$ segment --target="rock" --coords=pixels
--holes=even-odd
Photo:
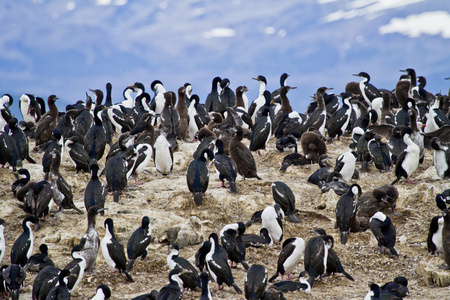
[[[193,216],[183,224],[182,223],[168,229],[167,234],[168,240],[172,242],[176,242],[180,248],[188,246],[202,243],[204,240],[204,234],[202,229],[202,225],[200,219],[194,216]]]
[[[428,286],[434,286],[445,287],[450,286],[450,271],[439,268],[439,265],[443,264],[446,265],[441,257],[433,257],[428,259],[427,258],[423,260],[418,263],[415,270],[418,275],[421,276],[424,282]]]
[[[339,201],[340,196],[335,193],[332,189],[327,192],[328,193],[323,193],[321,196],[321,200],[316,206],[317,209],[323,209],[327,208],[328,210],[335,211],[336,206],[338,199]]]

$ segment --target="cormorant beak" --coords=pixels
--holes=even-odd
[[[398,70],[401,72],[408,72],[405,70]]]
[[[333,88],[327,88],[326,91],[329,91],[335,89]]]
[[[352,74],[352,76],[355,76],[360,77],[360,75],[358,74]]]

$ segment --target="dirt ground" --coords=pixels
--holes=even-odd
[[[96,229],[102,239],[105,233],[103,222],[108,217],[114,220],[117,238],[125,245],[132,232],[139,226],[143,215],[149,215],[152,225],[154,239],[150,245],[148,258],[144,261],[138,260],[131,272],[135,282],[127,282],[125,276],[111,270],[106,264],[100,250],[94,273],[86,274],[76,291],[72,295],[72,299],[89,299],[93,297],[97,286],[102,283],[107,284],[112,290],[112,299],[128,299],[149,292],[153,289],[159,290],[167,283],[169,270],[166,261],[168,250],[167,226],[176,226],[193,219],[199,226],[199,243],[212,232],[218,232],[226,224],[239,221],[247,222],[254,212],[274,203],[271,192],[272,181],[282,181],[291,187],[296,197],[297,214],[302,223],[295,224],[285,220],[284,238],[300,237],[307,241],[312,235],[309,230],[319,227],[325,228],[335,239],[334,249],[338,254],[346,271],[355,278],[353,282],[338,274],[316,281],[310,294],[299,292],[286,294],[286,299],[363,299],[368,290],[368,281],[382,284],[401,274],[409,280],[409,299],[449,299],[450,288],[427,286],[415,269],[420,261],[430,261],[434,264],[444,263],[442,258],[433,258],[427,253],[426,242],[429,224],[432,217],[440,213],[434,200],[436,194],[450,187],[449,180],[439,180],[434,169],[431,150],[426,152],[425,161],[411,177],[419,183],[413,184],[402,181],[396,185],[399,191],[397,210],[400,214],[395,216],[388,213],[397,229],[397,243],[395,247],[399,254],[399,258],[377,252],[377,244],[370,231],[350,235],[346,246],[339,244],[339,231],[334,228],[336,201],[340,198],[333,191],[323,194],[317,186],[307,183],[306,179],[318,168],[317,164],[303,167],[292,166],[284,173],[279,171],[285,153],[279,153],[275,148],[275,139],[271,138],[267,151],[262,151],[260,156],[254,152],[261,180],[249,179],[237,183],[239,194],[233,195],[223,188],[215,188],[221,184],[212,165],[209,186],[202,206],[196,207],[186,185],[186,168],[198,143],[180,143],[180,150],[175,153],[175,163],[173,173],[166,177],[158,174],[152,161],[147,168],[152,175],[143,174],[139,177],[143,185],[136,186],[131,178],[118,204],[113,202],[112,196],[107,196],[105,216],[98,216]],[[48,245],[50,256],[58,267],[62,268],[71,261],[71,248],[79,242],[87,227],[86,214],[80,215],[69,209],[60,214],[54,215],[35,233],[34,254],[42,242]],[[12,196],[11,185],[15,178],[10,169],[0,169],[1,217],[8,221],[5,226],[6,254],[2,264],[9,263],[9,255],[12,244],[22,231],[21,224],[26,215],[17,205],[18,201]],[[65,152],[61,166],[61,172],[72,187],[76,205],[84,211],[83,192],[91,175],[80,173],[75,175],[75,169]],[[280,246],[247,249],[247,264],[263,264],[267,269],[270,277],[275,273],[278,254],[282,250]],[[394,172],[381,173],[371,166],[370,172],[362,174],[356,181],[365,192],[394,181]],[[215,290],[215,283],[209,282],[214,299],[244,299],[243,295],[236,294],[233,288],[227,287],[220,291]],[[39,163],[35,165],[25,162],[24,167],[30,170],[33,180],[44,179],[40,163],[41,155],[34,152],[30,155]],[[350,138],[344,138],[328,146],[329,155],[335,158],[348,149]],[[31,299],[31,291],[35,273],[28,273],[20,299]],[[180,248],[180,255],[194,263],[194,255],[200,244]],[[237,284],[243,291],[245,271],[241,265],[232,271]],[[183,294],[183,299],[198,299],[201,291],[188,291]],[[255,224],[247,230],[252,233],[259,232],[260,224]],[[303,269],[303,260],[295,270],[295,278]],[[99,163],[104,166],[104,159]]]

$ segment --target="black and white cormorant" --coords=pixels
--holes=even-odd
[[[51,289],[47,296],[46,300],[67,300],[71,299],[71,295],[69,290],[67,286],[68,278],[71,273],[69,270],[65,269],[66,270],[62,270],[59,274],[58,281],[58,285]]]
[[[106,145],[106,139],[107,139],[105,130],[102,122],[101,115],[103,108],[102,106],[97,106],[94,110],[94,123],[90,129],[89,129],[84,138],[84,147],[90,158],[93,159],[100,160],[103,156]]]
[[[310,293],[311,291],[311,287],[307,279],[308,275],[309,274],[305,271],[301,271],[298,277],[299,281],[300,282],[292,281],[293,280],[280,281],[271,285],[270,287],[276,288],[278,290],[283,293],[300,291],[300,290],[306,293]]]
[[[283,227],[282,223],[284,218],[284,213],[281,207],[277,202],[274,206],[269,206],[264,209],[261,214],[261,218],[262,228],[266,228],[271,238],[274,243],[278,244],[282,241],[283,237]]]
[[[40,253],[37,253],[33,255],[29,258],[27,263],[24,268],[26,272],[28,270],[39,272],[45,267],[48,266],[54,266],[54,263],[48,255],[48,246],[45,244],[40,244],[39,249]]]
[[[332,249],[334,242],[333,237],[328,235],[323,235],[310,238],[307,243],[305,248],[304,255],[304,265],[305,269],[308,273],[309,277],[308,281],[311,287],[312,287],[316,278],[324,275],[327,271],[327,262],[330,248]]]
[[[229,87],[231,81],[227,78],[223,78],[221,81],[220,85],[221,89],[219,96],[220,98],[220,102],[224,104],[227,107],[234,107],[236,103],[236,96],[233,90]]]
[[[432,138],[430,143],[431,147],[434,151],[433,152],[433,160],[436,171],[438,176],[443,179],[450,177],[450,148],[449,144],[444,143],[440,141],[441,140],[437,137]]]
[[[89,167],[90,160],[89,156],[80,140],[79,136],[73,136],[65,141],[65,148],[71,161],[72,161],[75,166],[77,173],[80,171],[89,172],[90,166]]]
[[[191,102],[191,100],[193,88],[191,84],[187,82],[187,83],[184,84],[185,92],[184,98],[186,102],[186,105],[189,106]]]
[[[131,277],[126,270],[127,264],[125,253],[123,245],[119,242],[115,236],[113,220],[111,218],[107,218],[104,223],[105,229],[105,236],[100,243],[101,247],[103,256],[108,266],[114,269],[118,269],[121,274],[123,272],[126,276],[128,281],[132,282],[135,281]]]
[[[436,255],[440,253],[443,253],[443,246],[442,233],[444,224],[444,220],[442,216],[436,216],[434,217],[433,217],[430,223],[428,235],[427,240],[427,245],[428,253],[429,251],[432,255]]]
[[[152,233],[150,221],[148,217],[144,216],[142,219],[141,226],[134,231],[128,240],[127,247],[127,255],[129,260],[126,271],[129,272],[131,269],[136,259],[140,258],[145,258],[147,255],[147,248],[151,241],[151,233]]]
[[[195,254],[195,264],[199,269],[202,273],[203,271],[203,270],[207,268],[206,263],[206,256],[209,252],[211,248],[211,244],[209,240],[205,240],[202,245],[197,251]]]
[[[289,166],[294,165],[302,166],[303,165],[309,165],[313,164],[313,161],[307,158],[300,154],[295,149],[294,153],[289,154],[284,157],[282,163],[280,170],[282,172],[286,171]]]
[[[9,135],[13,143],[17,149],[18,160],[17,165],[19,168],[21,165],[23,160],[27,160],[30,163],[37,163],[34,159],[30,157],[29,152],[29,148],[28,139],[22,129],[18,126],[18,122],[17,118],[12,117],[8,122],[9,131]]]
[[[30,94],[23,94],[20,98],[19,106],[23,119],[25,123],[30,123],[34,125],[36,125],[41,116],[41,111],[37,102],[34,96]]]
[[[64,270],[69,270],[71,274],[68,281],[67,286],[72,293],[77,287],[81,281],[87,268],[86,263],[87,265],[86,259],[83,255],[84,248],[82,243],[73,247],[71,253],[73,260],[68,263],[64,268]]]
[[[221,139],[216,140],[216,145],[217,151],[214,155],[214,165],[216,169],[219,174],[219,178],[222,183],[221,187],[223,187],[226,179],[229,183],[230,191],[233,193],[237,193],[236,183],[237,171],[237,166],[233,159],[224,153],[224,145]]]
[[[272,123],[271,119],[269,115],[270,111],[268,108],[264,108],[260,117],[256,121],[252,130],[249,148],[252,151],[258,151],[258,154],[260,149],[266,149],[266,146],[272,134]]]
[[[0,131],[4,131],[4,128],[7,123],[8,125],[9,120],[13,117],[9,109],[13,103],[13,99],[11,95],[9,94],[4,94],[0,99]]]
[[[380,289],[379,285],[371,282],[369,284],[369,290],[367,294],[365,295],[364,300],[379,300],[380,294]]]
[[[289,186],[283,182],[279,181],[274,181],[271,186],[272,194],[274,201],[280,205],[285,215],[288,216],[291,221],[295,223],[300,223],[300,221],[295,214],[295,196]]]
[[[395,124],[398,125],[405,126],[409,126],[410,124],[410,116],[408,112],[408,110],[412,109],[416,109],[416,107],[414,99],[408,98],[402,108],[396,112],[395,117]]]
[[[153,158],[155,165],[157,171],[163,175],[167,175],[171,173],[173,168],[173,162],[174,164],[172,148],[171,149],[170,144],[164,134],[160,134],[156,140],[154,145]]]
[[[59,274],[61,271],[61,269],[54,266],[47,266],[38,273],[34,279],[32,289],[32,299],[41,300],[45,300],[48,294],[53,287],[55,287],[58,282]]]
[[[345,245],[347,242],[348,235],[353,223],[355,218],[357,198],[361,195],[361,187],[357,184],[353,184],[347,193],[341,196],[337,202],[336,207],[336,226],[340,231],[340,236],[341,244]]]
[[[255,123],[256,119],[256,114],[259,110],[265,103],[266,99],[264,95],[264,91],[266,90],[267,81],[265,77],[261,75],[260,75],[255,78],[251,78],[258,81],[260,85],[259,88],[258,96],[251,104],[248,109],[248,112],[252,119],[252,122]]]
[[[289,134],[285,136],[284,135],[276,139],[276,147],[278,151],[283,152],[291,152],[296,153],[297,151],[297,140],[294,135],[290,134]]]
[[[157,300],[159,296],[159,292],[157,290],[153,290],[149,293],[140,295],[131,299],[132,300]],[[177,299],[179,298],[174,298]],[[176,295],[175,297],[177,297]]]
[[[212,300],[212,298],[211,291],[210,293],[208,282],[209,284],[209,277],[207,273],[205,272],[201,272],[200,276],[201,294],[200,300]]]
[[[150,109],[152,110],[158,115],[160,114],[164,106],[165,101],[164,97],[164,93],[167,92],[167,91],[163,84],[160,80],[154,80],[151,84],[151,89],[154,93],[155,94],[150,104]]]
[[[244,280],[244,290],[246,299],[263,299],[263,296],[267,287],[268,281],[268,276],[266,268],[262,265],[258,264],[253,264],[250,268],[247,273]]]
[[[296,266],[298,265],[305,249],[305,243],[303,239],[298,237],[291,238],[284,240],[283,247],[278,257],[276,274],[269,279],[269,282],[273,282],[280,274],[283,280],[285,275],[287,275],[289,281],[291,278],[291,274]]]
[[[246,254],[245,245],[240,237],[245,233],[246,226],[241,222],[236,223],[228,224],[220,231],[220,236],[222,245],[227,252],[232,268],[234,263],[237,268],[237,264],[240,262],[247,271],[249,267],[246,261]]]
[[[234,288],[238,294],[242,294],[242,292],[238,286],[234,283],[234,279],[232,274],[231,269],[227,262],[228,256],[226,250],[219,244],[218,237],[216,233],[211,233],[209,239],[211,247],[208,253],[205,258],[205,262],[207,266],[209,272],[214,281],[218,284],[219,289],[221,289],[224,283]]]
[[[385,284],[381,286],[380,299],[402,299],[408,295],[409,291],[407,287],[408,285],[408,280],[403,276],[397,276],[393,281],[385,283]]]
[[[325,154],[321,154],[318,159],[319,169],[317,170],[312,174],[311,174],[307,180],[307,182],[317,185],[321,182],[325,182],[328,178],[330,174],[333,170],[330,163],[328,162],[333,158]]]
[[[416,182],[410,180],[409,178],[412,174],[418,168],[420,156],[420,149],[418,145],[414,143],[411,139],[412,130],[408,127],[402,128],[402,135],[404,143],[408,146],[406,148],[400,155],[396,161],[395,174],[397,178],[391,183],[392,185],[398,182],[402,177],[406,178],[407,182],[414,183]]]
[[[212,81],[212,85],[211,90],[207,97],[205,101],[205,107],[208,112],[220,112],[224,111],[226,107],[225,103],[222,103],[219,94],[219,89],[221,85],[221,80],[223,80],[219,77],[215,77]]]
[[[396,230],[390,218],[381,212],[377,212],[371,217],[370,222],[370,228],[373,234],[378,242],[378,246],[382,249],[387,248],[390,250],[391,254],[398,257],[399,256],[397,252],[394,247],[396,240]]]
[[[141,185],[144,183],[139,182],[139,176],[145,169],[153,156],[153,150],[152,146],[148,143],[140,143],[134,146],[136,151],[137,157],[132,169],[132,174],[135,180],[135,184],[137,185]]]
[[[11,187],[13,194],[16,198],[17,195],[17,192],[23,187],[30,182],[31,178],[31,176],[28,170],[23,168],[22,168],[18,170],[16,175],[17,179],[16,182],[15,180],[11,186]],[[25,177],[20,177],[20,176],[24,176]],[[18,199],[21,201],[24,201],[22,200]]]
[[[89,208],[95,205],[97,205],[104,209],[106,192],[104,185],[99,179],[98,175],[99,167],[95,162],[90,165],[91,173],[91,178],[86,187],[84,193],[84,202],[86,211],[89,211]],[[101,214],[103,215],[104,213],[102,210]]]
[[[17,148],[9,134],[9,130],[10,129],[6,128],[6,131],[0,131],[0,165],[4,168],[6,164],[7,164],[12,167],[13,171],[17,171],[16,170],[18,163],[21,163],[19,157]]]
[[[246,94],[248,92],[248,88],[245,86],[238,86],[236,89],[236,104],[234,108],[233,108],[239,115],[248,128],[251,129],[253,124],[250,114],[248,114],[248,98]]]
[[[370,125],[376,124],[378,117],[378,113],[374,110],[370,110],[366,113],[365,113],[358,118],[353,125],[352,134],[352,139],[355,145],[357,144],[359,140],[364,134],[368,129]]]
[[[11,299],[14,300],[18,300],[19,298],[19,291],[21,287],[23,287],[25,281],[26,275],[26,271],[20,265],[12,263],[12,264],[7,267],[7,268],[3,270],[3,278],[5,281],[5,286],[6,290],[10,292]]]
[[[337,140],[339,140],[340,136],[344,134],[347,129],[348,125],[350,121],[352,111],[352,107],[350,103],[350,99],[352,98],[352,93],[342,93],[341,95],[343,104],[330,118],[327,122],[327,127],[329,139],[329,142],[331,142],[333,138],[337,136]]]
[[[382,97],[382,95],[380,91],[374,86],[370,83],[369,84],[370,78],[370,77],[368,73],[364,72],[361,72],[357,74],[353,74],[353,76],[357,76],[362,78],[359,84],[360,91],[368,107],[371,104],[372,100],[378,97]]]
[[[247,233],[241,235],[241,239],[242,241],[246,247],[262,247],[268,245],[272,245],[272,240],[266,228],[262,228],[260,229],[260,233],[259,235],[255,234]]]
[[[195,267],[188,261],[184,258],[179,256],[179,248],[177,243],[170,243],[168,248],[172,250],[167,257],[167,264],[171,270],[175,269],[179,269],[183,272],[179,275],[182,282],[182,287],[188,289],[195,290],[199,285],[199,275]]]
[[[194,201],[197,206],[201,205],[203,200],[203,195],[206,191],[208,187],[209,181],[209,171],[208,166],[209,162],[214,159],[214,152],[210,149],[204,149],[201,154],[199,158],[191,161],[188,167],[186,175],[187,183],[189,190],[194,196]]]
[[[271,99],[275,102],[277,103],[281,103],[281,99],[280,96],[281,92],[281,88],[282,88],[287,85],[286,82],[288,78],[290,75],[286,73],[283,73],[280,77],[280,88],[275,90],[271,93]]]
[[[101,284],[97,287],[96,292],[96,293],[93,298],[89,299],[92,300],[105,300],[110,298],[111,296],[111,291],[109,287],[105,284]]]
[[[179,269],[174,269],[172,270],[171,270],[168,277],[169,277],[169,283],[162,287],[157,298],[158,299],[171,299],[178,300],[182,299],[183,292],[182,289],[182,281],[180,277],[182,271]]]
[[[134,108],[134,100],[131,95],[136,90],[131,86],[127,86],[123,92],[123,97],[126,99],[118,104],[117,104],[107,108],[104,113],[101,114],[104,119],[108,119],[111,125],[112,134],[118,131],[123,133],[132,129],[134,125],[133,120],[137,118],[137,115],[133,108]],[[95,90],[94,92],[97,96],[100,92],[103,99],[103,93],[99,90]],[[98,107],[99,103],[95,106]]]
[[[381,141],[381,135],[375,135],[373,139],[370,140],[367,144],[367,148],[370,155],[373,163],[377,169],[381,172],[386,172],[390,171],[390,168],[392,164],[390,157],[390,152],[387,144]]]
[[[123,192],[127,184],[127,163],[126,158],[127,158],[125,153],[110,158],[106,161],[105,170],[106,177],[107,183],[107,189],[109,193],[113,194],[114,198],[114,202],[118,203],[119,199],[119,195]],[[132,146],[129,147],[132,148]]]
[[[23,220],[22,224],[23,232],[15,241],[11,249],[11,254],[10,256],[11,260],[11,264],[17,264],[24,268],[33,251],[34,239],[32,228],[32,224],[37,224],[40,220],[34,216],[28,216]]]
[[[5,220],[0,218],[0,263],[1,263],[4,257],[6,250],[6,245],[4,235],[4,228]]]
[[[335,166],[334,171],[340,174],[344,180],[348,183],[350,182],[355,172],[356,162],[356,158],[353,152],[349,151],[345,152],[337,157]]]
[[[266,91],[263,92],[263,96],[265,100],[264,104],[254,113],[255,117],[255,119],[253,122],[254,126],[258,122],[258,118],[259,119],[263,116],[263,112],[267,109],[269,111],[268,116],[271,120],[271,124],[273,125],[275,121],[275,116],[279,110],[280,106],[279,104],[275,104],[275,106],[271,101],[270,96],[270,92],[266,90]],[[254,130],[254,128],[251,129]]]
[[[424,128],[424,132],[426,133],[430,133],[438,130],[442,127],[446,125],[450,125],[450,120],[440,108],[440,101],[441,101],[440,97],[437,97],[434,102],[429,108],[428,115],[426,123],[426,127]]]
[[[55,150],[59,150],[60,155],[63,155],[64,151],[63,152],[64,139],[59,129],[55,129],[53,132],[53,136],[54,136],[53,140],[52,140],[41,147],[41,151],[45,146],[45,151],[43,156],[42,157],[42,162],[43,170],[45,174],[49,173],[53,158],[52,159],[52,154]]]

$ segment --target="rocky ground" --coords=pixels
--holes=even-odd
[[[239,193],[235,196],[222,188],[215,188],[221,184],[215,171],[211,166],[210,183],[202,206],[196,207],[186,185],[185,171],[197,144],[181,142],[179,151],[174,154],[175,162],[173,173],[165,178],[157,173],[152,162],[147,168],[152,175],[142,174],[140,178],[144,185],[136,186],[132,179],[117,205],[110,195],[106,199],[107,214],[97,217],[97,229],[102,239],[105,233],[103,222],[108,217],[114,220],[116,236],[125,245],[130,235],[139,226],[143,215],[149,216],[152,225],[153,237],[147,260],[136,262],[131,273],[136,282],[128,283],[124,275],[113,272],[106,264],[100,251],[94,273],[85,275],[80,285],[72,295],[73,299],[90,299],[95,293],[96,287],[103,282],[112,289],[112,299],[128,299],[155,289],[159,290],[166,284],[169,270],[166,261],[168,241],[177,241],[180,245],[180,255],[193,262],[195,252],[210,233],[219,231],[226,224],[239,221],[248,222],[253,212],[274,204],[271,192],[272,181],[282,181],[289,185],[295,194],[300,224],[285,222],[285,238],[300,237],[307,241],[311,236],[310,229],[321,227],[335,238],[334,248],[339,255],[345,269],[355,278],[355,282],[350,281],[342,275],[333,275],[315,283],[311,293],[307,294],[301,292],[286,294],[287,299],[362,299],[367,292],[369,281],[382,284],[401,274],[409,279],[410,299],[445,299],[449,293],[449,289],[437,285],[448,285],[447,272],[438,270],[436,266],[444,262],[441,257],[433,257],[427,253],[426,241],[430,219],[440,213],[434,200],[436,194],[450,187],[449,181],[437,177],[432,161],[432,152],[427,150],[424,162],[412,177],[419,183],[413,184],[402,181],[396,185],[400,194],[397,205],[398,216],[389,215],[397,229],[397,250],[400,258],[377,252],[377,244],[371,232],[351,234],[347,245],[340,245],[338,230],[334,229],[336,201],[340,198],[333,191],[323,194],[317,186],[307,183],[306,179],[319,167],[314,165],[300,167],[292,166],[284,173],[279,172],[282,159],[287,154],[277,152],[274,138],[261,156],[255,153],[259,175],[263,180],[247,179],[237,184]],[[80,215],[73,211],[68,210],[53,216],[35,234],[34,253],[42,242],[48,245],[50,256],[58,267],[62,268],[71,261],[71,248],[78,243],[87,226],[86,214]],[[21,233],[21,222],[26,216],[13,197],[10,186],[15,179],[10,169],[0,169],[1,218],[6,220],[5,236],[7,247],[3,263],[9,263],[9,252],[14,241]],[[83,194],[90,174],[75,174],[75,169],[65,153],[61,167],[61,172],[72,187],[76,206],[84,210]],[[269,276],[274,274],[281,245],[257,249],[251,248],[247,251],[248,264],[263,264],[268,270]],[[361,185],[364,193],[394,180],[394,172],[380,173],[372,166],[370,172],[361,175],[356,182]],[[243,295],[237,295],[233,289],[228,287],[216,292],[214,283],[209,283],[214,299],[244,299]],[[329,145],[329,155],[335,158],[348,149],[349,139],[344,138]],[[28,273],[20,299],[31,299],[31,291],[35,273]],[[33,180],[41,180],[43,176],[41,164],[24,164],[30,170]],[[243,291],[245,270],[240,266],[232,271],[236,282]],[[183,299],[199,299],[200,291],[184,292]],[[252,233],[259,232],[260,224],[255,224],[247,230]],[[303,270],[303,261],[295,270],[295,276]],[[40,162],[41,154],[33,153],[30,155]]]

